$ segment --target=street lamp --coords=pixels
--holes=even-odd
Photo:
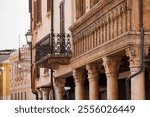
[[[31,71],[31,86],[32,94],[33,92],[36,96],[36,100],[37,98],[37,92],[33,90],[32,83],[33,78],[32,75],[32,34],[31,30],[27,30],[29,31],[25,34],[27,43],[29,45],[30,51],[30,58],[31,56],[30,60],[31,58],[30,62],[31,68],[30,67]]]
[[[32,77],[32,33],[29,29],[28,32],[25,34],[27,43],[29,45],[30,51],[30,58],[31,56],[30,60],[31,58],[30,64],[31,62],[31,79]]]
[[[32,45],[32,33],[29,29],[28,32],[25,34],[26,38],[27,44],[32,47],[31,43]]]

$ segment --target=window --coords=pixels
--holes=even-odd
[[[37,1],[34,1],[34,29],[36,29],[37,23]]]
[[[37,4],[36,8],[37,6],[37,12],[36,10],[37,14],[37,23],[40,23],[42,19],[42,4],[41,0],[37,0],[37,1],[36,5]]]
[[[61,34],[60,43],[60,53],[63,53],[65,50],[65,45],[64,47],[65,43],[65,34],[64,36],[65,32],[65,19],[64,14],[65,16],[64,11],[64,7],[65,3],[63,0],[60,4],[60,36]]]
[[[51,0],[47,0],[47,12],[50,12],[51,8]]]
[[[48,76],[49,74],[49,69],[48,68],[44,68],[44,76]]]
[[[65,31],[64,30],[65,26],[64,28],[64,2],[63,0],[60,4],[60,34],[64,34]]]
[[[76,0],[76,19],[80,18],[85,12],[85,0]]]

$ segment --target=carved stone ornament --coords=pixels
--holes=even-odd
[[[137,47],[132,46],[126,49],[126,54],[129,58],[130,64],[130,68],[135,67],[139,67],[140,65],[140,47],[139,46]],[[144,55],[148,55],[148,47],[144,47]]]
[[[64,78],[58,78],[54,80],[54,86],[57,88],[62,88],[62,90],[65,85],[66,79]]]
[[[74,70],[73,71],[73,76],[76,84],[77,83],[83,83],[84,81],[84,76],[83,78],[85,70],[81,68],[79,68]]]
[[[86,64],[86,68],[88,72],[88,78],[91,79],[97,79],[98,77],[98,69],[96,65],[97,64],[88,64],[87,66]]]
[[[105,58],[101,58],[103,59],[103,63],[105,70],[106,74],[114,74],[118,73],[118,72],[120,65],[121,57],[103,57]]]

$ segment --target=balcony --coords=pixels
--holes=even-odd
[[[122,53],[126,54],[125,49],[129,47],[134,45],[138,45],[140,42],[140,32],[137,32],[133,31],[132,15],[132,10],[128,4],[128,0],[100,0],[96,5],[74,22],[70,28],[71,33],[72,31],[73,43],[73,53],[72,57],[71,62],[72,69],[78,68],[84,66],[88,64],[96,61],[101,62],[103,57],[106,56],[112,56],[120,54],[120,57]],[[150,36],[149,32],[145,33],[145,44],[149,45],[148,44],[148,39]]]
[[[71,53],[71,35],[69,34],[55,34],[57,33],[53,34],[53,36],[50,34],[47,35],[37,43],[35,47],[36,49],[35,63],[39,65],[42,65],[42,67],[50,68],[55,65],[57,64],[58,65],[66,65],[70,63]],[[52,38],[51,40],[51,36]]]

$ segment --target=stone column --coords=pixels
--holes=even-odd
[[[95,64],[89,64],[85,66],[87,67],[86,68],[88,71],[89,87],[89,99],[92,100],[98,100],[99,98],[99,83],[98,79],[99,81],[98,70]]]
[[[107,99],[110,100],[117,100],[119,98],[118,93],[118,74],[119,74],[118,72],[120,64],[120,62],[121,58],[119,57],[104,57],[103,59],[103,63],[105,70],[105,71],[107,78]]]
[[[41,87],[42,94],[43,98],[43,100],[49,100],[49,96],[50,88],[48,87],[43,87],[45,86]]]
[[[42,100],[42,92],[39,87],[38,89],[37,87],[38,96],[38,100]]]
[[[73,70],[73,75],[75,82],[75,99],[78,100],[83,100],[84,98],[84,80],[83,76],[84,74],[84,70],[79,68],[80,69],[77,69]]]
[[[62,94],[65,84],[66,79],[62,78],[58,78],[54,80],[54,86],[56,95],[56,99],[59,100],[63,100],[63,95]]]
[[[131,79],[131,99],[134,100],[144,100],[145,98],[145,86],[144,69],[141,73],[135,76]],[[140,71],[140,47],[131,47],[127,49],[126,48],[126,53],[129,58],[130,66],[129,65],[130,69],[131,74],[134,74]]]

